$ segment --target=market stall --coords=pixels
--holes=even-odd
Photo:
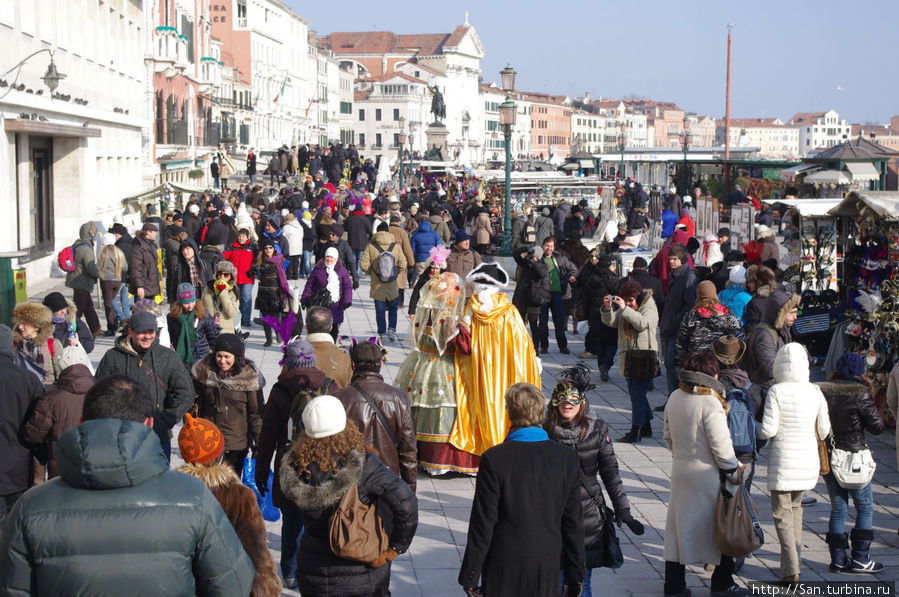
[[[841,291],[849,318],[833,335],[825,366],[832,372],[832,363],[847,350],[864,355],[875,388],[875,399],[885,420],[892,428],[896,425],[885,405],[885,389],[890,371],[899,359],[899,280],[894,279],[899,258],[899,192],[867,192],[853,191],[827,213],[842,220],[840,239],[843,244],[841,276]]]

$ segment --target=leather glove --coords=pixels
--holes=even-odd
[[[268,491],[267,483],[268,479],[262,479],[256,478],[256,485],[260,495],[264,497]]]
[[[645,531],[644,525],[638,521],[628,511],[623,513],[616,513],[616,522],[620,528],[622,523],[628,526],[632,533],[636,535],[642,535]]]
[[[582,583],[578,583],[574,584],[566,584],[563,588],[562,597],[580,597],[583,591],[583,587]]]
[[[379,557],[375,560],[369,563],[372,568],[376,568],[380,567],[393,560],[400,554],[391,548],[389,548],[381,553]]]
[[[479,587],[471,587],[467,588],[463,587],[463,591],[464,590],[467,597],[484,597],[484,591]]]
[[[353,290],[357,290],[359,288],[359,284],[358,280],[354,279],[353,282],[352,286]]]

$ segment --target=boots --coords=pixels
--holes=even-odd
[[[652,434],[651,421],[647,421],[641,428],[640,434],[642,438],[651,438]]]
[[[641,439],[641,426],[632,426],[631,430],[626,434],[617,440],[616,441],[620,443],[639,443]]]
[[[272,328],[268,325],[264,323],[264,329],[266,341],[264,344],[264,347],[268,347],[272,346],[272,338],[273,332]]]
[[[847,572],[851,567],[847,553],[848,543],[848,538],[846,533],[837,534],[833,533],[826,533],[826,543],[828,544],[831,558],[831,562],[829,568],[831,572]]]
[[[873,530],[869,529],[853,529],[851,532],[851,552],[850,571],[856,573],[875,573],[883,570],[883,564],[871,560],[869,555],[870,545],[873,540]]]

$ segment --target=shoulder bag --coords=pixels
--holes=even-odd
[[[758,518],[758,511],[743,483],[742,470],[738,474],[737,490],[732,496],[725,486],[726,479],[724,473],[720,472],[720,483],[717,506],[716,543],[722,554],[736,558],[743,557],[750,554],[760,548],[764,542],[764,536]]]
[[[861,489],[868,485],[871,481],[876,468],[876,463],[869,448],[865,448],[856,452],[847,451],[836,447],[831,434],[830,459],[830,471],[839,485],[846,489]]]
[[[623,376],[627,379],[636,379],[645,380],[654,378],[658,370],[658,355],[656,350],[629,349],[624,352],[624,359]],[[636,339],[639,334],[635,331],[634,345],[638,342]]]
[[[367,505],[362,502],[358,493],[358,484],[354,484],[341,499],[329,520],[329,544],[332,552],[338,557],[366,563],[374,562],[389,546],[389,539],[375,505]]]
[[[624,559],[615,528],[615,518],[614,511],[606,505],[601,491],[597,494],[587,481],[585,474],[581,469],[580,474],[582,485],[592,500],[597,506],[603,522],[602,537],[602,560],[598,567],[616,569],[623,565]]]
[[[817,420],[816,418],[815,431],[818,451],[819,465],[819,475],[827,475],[831,470],[828,454],[828,448],[824,440],[818,436],[817,427]]]

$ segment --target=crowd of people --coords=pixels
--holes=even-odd
[[[808,353],[790,334],[799,304],[787,248],[774,243],[773,222],[759,223],[760,251],[732,249],[729,229],[696,240],[690,197],[666,196],[662,214],[664,246],[650,262],[640,257],[620,276],[618,254],[637,244],[650,225],[648,195],[635,180],[621,185],[605,230],[588,202],[520,205],[510,232],[515,271],[507,271],[491,255],[498,239],[497,206],[476,177],[418,171],[405,189],[376,183],[376,171],[354,148],[283,148],[268,162],[269,188],[256,184],[256,159],[248,160],[249,183],[230,190],[219,160],[215,190],[158,216],[150,210],[133,238],[121,223],[101,234],[95,221],[81,225],[66,278],[72,300],[58,292],[15,306],[10,327],[0,324],[0,369],[6,382],[0,437],[8,456],[0,466],[0,583],[9,594],[136,592],[149,585],[161,594],[278,595],[283,585],[307,595],[389,595],[391,561],[410,548],[418,522],[418,471],[478,475],[459,583],[468,595],[591,595],[591,569],[612,566],[608,533],[624,524],[637,537],[645,527],[632,515],[613,443],[638,443],[658,433],[672,453],[671,489],[664,539],[665,595],[686,596],[686,564],[712,564],[711,595],[747,595],[733,580],[745,554],[724,554],[716,541],[716,504],[721,487],[751,486],[759,453],[766,453],[772,515],[781,549],[779,580],[799,581],[803,495],[819,481],[818,439],[851,454],[865,449],[864,436],[884,431],[862,357],[847,352],[827,382],[811,383]],[[831,471],[824,476],[832,510],[826,539],[834,572],[873,573],[884,567],[871,558],[873,506],[871,483],[846,488]],[[365,558],[336,549],[333,528],[354,494],[357,508],[376,504],[382,543]],[[587,399],[611,379],[616,359],[631,402],[631,429],[615,439]],[[248,457],[255,459],[255,489],[281,511],[280,575],[270,552],[256,494],[241,481]],[[340,336],[340,329],[366,277],[376,325],[368,342]],[[541,390],[542,358],[552,350],[567,356],[569,334],[584,335],[580,364],[562,371],[547,400]],[[281,371],[271,384],[245,352],[250,331],[261,326],[265,348],[281,347]],[[383,377],[386,346],[400,342],[400,309],[409,319],[411,350],[393,380]],[[95,369],[90,359],[97,335],[114,339]],[[647,393],[664,376],[667,401],[652,407]],[[106,319],[104,331],[91,297],[99,281]],[[845,532],[849,498],[858,512],[852,530]],[[186,465],[170,471],[173,443]]]

